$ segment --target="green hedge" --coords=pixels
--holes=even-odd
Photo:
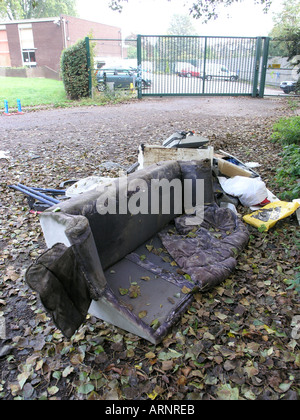
[[[74,100],[89,96],[89,80],[86,48],[85,39],[77,41],[77,43],[63,51],[61,57],[61,68],[62,78],[67,96],[71,99]]]

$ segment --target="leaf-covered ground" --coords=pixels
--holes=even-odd
[[[259,172],[269,188],[279,194],[273,181],[276,168],[280,163],[280,146],[269,141],[272,126],[280,116],[294,115],[300,108],[283,99],[221,98],[151,99],[114,106],[28,112],[21,116],[0,117],[0,150],[9,152],[10,159],[0,161],[0,399],[77,399],[134,400],[275,399],[298,399],[300,354],[299,349],[299,295],[293,286],[299,259],[299,227],[295,216],[283,220],[267,233],[262,233],[249,226],[250,242],[240,257],[234,274],[219,286],[204,294],[196,293],[194,303],[159,345],[155,346],[138,337],[89,316],[86,322],[69,341],[54,326],[36,296],[24,283],[24,271],[46,248],[37,215],[30,213],[25,196],[9,188],[9,184],[21,182],[26,185],[57,188],[62,181],[81,178],[95,174],[117,175],[117,170],[105,171],[101,163],[112,160],[125,168],[136,161],[138,144],[142,143],[159,144],[176,130],[194,130],[209,138],[216,151],[222,149],[235,155],[245,161],[255,161],[261,164]],[[240,213],[247,213],[249,209],[239,208]]]

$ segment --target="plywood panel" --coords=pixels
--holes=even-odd
[[[7,67],[11,66],[11,62],[10,57],[8,42],[6,30],[0,30],[0,67]]]

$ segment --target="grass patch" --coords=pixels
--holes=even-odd
[[[64,88],[63,82],[55,80],[43,78],[29,78],[7,77],[0,77],[0,110],[4,110],[4,100],[8,100],[9,111],[13,111],[17,109],[17,99],[20,99],[22,107],[37,107],[47,105],[54,107],[67,107],[80,106],[103,105],[110,103],[116,103],[123,102],[135,97],[136,99],[136,94],[121,91],[117,91],[113,94],[100,93],[95,90],[94,98],[84,98],[80,100],[69,100],[66,95]]]
[[[0,100],[4,107],[4,100],[8,100],[9,108],[15,108],[17,99],[20,99],[22,106],[34,106],[52,104],[54,105],[68,101],[64,89],[62,81],[43,78],[28,78],[6,77],[0,77]]]

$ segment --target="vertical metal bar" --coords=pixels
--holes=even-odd
[[[177,38],[178,37],[174,38],[174,43],[173,47],[174,47],[173,51],[172,68],[172,76],[174,88],[174,92],[176,95],[177,91],[177,80],[175,76],[176,76],[175,72],[175,68],[177,59],[177,45],[178,43]]]
[[[191,37],[190,40],[190,61],[191,65],[193,65],[194,51],[194,38]],[[194,77],[191,77],[190,84],[190,93],[194,94]]]
[[[90,47],[90,42],[89,37],[85,37],[85,42],[87,59],[88,77],[88,83],[89,97],[92,97],[92,75],[91,66]]]
[[[172,72],[173,54],[173,49],[174,37],[170,37],[169,40],[169,45],[170,51],[169,56],[168,73],[169,84],[171,92],[174,93],[174,81],[172,76]]]
[[[193,38],[194,43],[193,54],[193,62],[195,66],[196,67],[197,61],[197,38]],[[197,85],[198,87],[198,81],[196,75],[194,77],[194,94],[198,92]],[[195,67],[195,69],[196,72],[196,68]]]
[[[257,90],[259,74],[260,63],[261,51],[261,47],[262,41],[261,37],[257,37],[256,42],[256,50],[254,68],[253,88],[252,89],[252,97],[256,97],[257,95]]]
[[[235,53],[237,48],[236,47],[236,42],[237,44],[236,38],[233,38],[231,44],[230,51],[231,49],[231,58],[230,67],[229,69],[230,73],[235,72],[236,72],[236,66],[232,64],[235,62]],[[230,89],[230,93],[237,93],[237,89],[236,80],[232,81],[231,80]]]
[[[222,66],[225,66],[225,56],[227,59],[228,55],[228,38],[221,40],[219,38],[219,45],[218,47],[221,54],[222,52]],[[227,93],[228,87],[227,78],[221,73],[223,75],[220,79],[220,89],[218,93],[223,93],[221,94]],[[226,64],[227,66],[227,62],[226,60]]]
[[[197,67],[198,47],[197,49],[198,42],[197,38],[194,37],[194,43],[193,60],[195,67],[195,72]],[[194,94],[197,94],[198,92],[198,80],[195,74],[194,79]]]
[[[142,92],[141,73],[142,58],[141,53],[142,55],[141,48],[141,44],[142,46],[141,39],[141,34],[137,35],[137,62],[138,68],[137,66],[138,73],[137,71],[138,83],[138,99],[141,99],[142,97]]]
[[[158,93],[158,67],[157,63],[158,51],[158,44],[159,38],[157,37],[151,37],[151,40],[153,40],[153,45],[155,45],[155,47],[153,59],[154,67],[153,66],[154,71],[154,75],[153,76],[155,83],[155,93]]]
[[[239,39],[238,44],[237,64],[236,71],[238,75],[238,82],[237,80],[238,86],[238,93],[241,93],[241,89],[242,85],[241,82],[243,66],[242,63],[242,50],[243,52],[242,43],[242,39]]]
[[[188,63],[189,63],[190,55],[190,38],[188,37],[186,37],[186,43],[187,41],[186,50],[186,58],[185,62]],[[190,89],[190,81],[188,77],[187,76],[185,87],[186,89],[185,93],[189,93]],[[188,72],[188,69],[187,70]]]
[[[172,82],[170,76],[170,61],[172,52],[172,37],[168,36],[166,42],[167,59],[166,62],[166,78],[168,86],[168,93],[173,93],[172,90]]]
[[[221,63],[222,61],[223,56],[222,52],[224,51],[224,44],[220,42],[220,38],[217,38],[215,48],[216,54],[217,52],[217,57],[221,57]],[[217,78],[215,85],[216,85],[216,89],[215,93],[223,93],[224,87],[223,89],[224,84],[224,80],[221,76],[220,78]],[[217,69],[217,64],[214,58],[214,62],[215,72]]]
[[[206,93],[205,92],[205,87],[206,71],[206,62],[207,46],[207,38],[205,35],[204,42],[204,53],[203,70],[203,79],[202,94]]]
[[[166,43],[166,39],[164,36],[162,39],[162,62],[161,75],[162,73],[161,80],[162,84],[161,86],[161,90],[166,93],[168,93],[166,90],[166,80],[165,76],[166,62],[166,51],[165,47]]]
[[[158,63],[160,66],[160,92],[161,92],[168,93],[166,92],[165,91],[165,79],[164,75],[165,65],[165,50],[164,46],[165,44],[165,37],[162,37],[161,50],[161,56],[159,59]]]
[[[197,56],[196,66],[197,70],[200,74],[201,76],[200,61],[200,57],[201,51],[200,46],[201,38],[197,38],[196,43],[197,41],[196,48],[196,58]],[[201,93],[200,92],[201,83],[200,82],[201,78],[197,79],[197,94]]]
[[[255,61],[256,47],[257,39],[253,39],[251,45],[251,51],[249,47],[249,49],[247,52],[248,57],[246,57],[247,59],[247,67],[249,84],[251,81],[251,85],[249,88],[249,93],[252,93],[253,85],[253,81],[255,69],[255,64],[254,59]]]
[[[227,54],[228,46],[228,38],[226,39],[220,40],[220,37],[219,39],[218,50],[220,51],[220,55],[222,52],[222,66],[220,67],[224,66],[225,54],[225,50]],[[226,93],[227,88],[226,79],[223,75],[220,79],[220,89],[218,93]],[[221,72],[221,69],[220,70]]]
[[[174,74],[173,75],[175,82],[176,89],[176,93],[177,95],[180,91],[180,78],[178,75],[178,71],[179,53],[179,41],[177,36],[175,42],[174,61],[174,66],[173,70]]]
[[[267,65],[268,60],[269,46],[270,38],[268,37],[264,38],[263,58],[261,72],[261,76],[259,86],[259,97],[261,97],[261,99],[264,95],[265,83],[266,79]]]

